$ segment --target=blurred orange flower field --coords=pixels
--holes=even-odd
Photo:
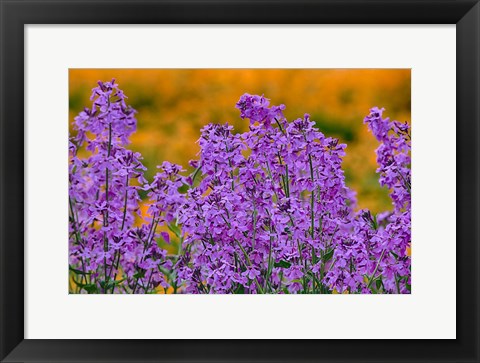
[[[156,171],[156,166],[167,160],[181,165],[190,172],[188,161],[194,159],[199,149],[197,142],[202,127],[211,122],[232,124],[237,132],[248,130],[248,122],[241,120],[235,104],[244,93],[264,95],[273,105],[286,104],[285,116],[291,121],[308,113],[319,129],[326,135],[338,137],[340,141],[347,144],[347,153],[344,160],[347,181],[347,185],[357,192],[358,208],[368,208],[374,213],[392,208],[387,189],[379,187],[375,150],[379,145],[362,120],[372,106],[385,107],[385,115],[402,122],[410,122],[411,73],[409,69],[71,69],[69,73],[69,97],[70,125],[77,114],[90,104],[89,98],[91,89],[96,86],[98,80],[106,81],[115,78],[127,96],[129,104],[137,110],[138,130],[132,137],[130,148],[141,153],[147,170],[146,177],[150,181]]]

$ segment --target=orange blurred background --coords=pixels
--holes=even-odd
[[[128,148],[142,153],[147,170],[146,177],[150,182],[158,166],[165,160],[182,165],[189,171],[188,161],[195,158],[198,151],[198,140],[202,126],[211,122],[232,124],[236,130],[242,132],[248,129],[248,121],[241,120],[235,104],[243,93],[266,95],[273,105],[286,104],[284,113],[289,121],[308,113],[321,131],[328,136],[335,136],[348,145],[344,165],[348,185],[357,192],[358,208],[369,208],[375,213],[392,209],[387,190],[379,186],[378,181],[375,150],[379,145],[363,123],[363,119],[372,106],[386,107],[385,115],[393,119],[410,122],[411,76],[410,69],[69,69],[69,120],[71,125],[75,116],[85,107],[91,107],[90,95],[98,80],[110,81],[113,77],[128,97],[127,103],[137,110],[138,131],[131,138],[132,143]]]

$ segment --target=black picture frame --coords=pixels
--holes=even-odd
[[[293,361],[302,362],[480,362],[479,329],[479,213],[480,37],[480,5],[477,0],[403,0],[344,0],[312,1],[302,0],[258,1],[172,0],[166,1],[144,0],[97,0],[50,0],[46,1],[24,0],[0,0],[1,31],[0,166],[0,264],[1,281],[0,304],[0,360],[7,362],[141,362],[198,362],[202,361],[257,362]],[[457,339],[453,340],[161,340],[24,340],[24,206],[24,161],[24,74],[24,25],[29,24],[159,24],[163,23],[227,24],[456,24],[457,97],[456,142],[457,217],[456,221],[457,291]],[[438,298],[456,291],[439,291]]]

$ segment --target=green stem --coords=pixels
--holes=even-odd
[[[127,173],[126,180],[126,186],[124,200],[124,207],[122,223],[121,227],[121,231],[123,231],[125,223],[126,217],[127,208],[128,192],[129,176]],[[113,263],[108,276],[110,278],[112,271],[115,270],[115,273],[113,281],[115,281],[117,277],[120,257],[120,252],[116,250],[116,256],[114,256],[114,263]],[[113,294],[114,292],[115,285],[113,285],[111,293]]]
[[[311,234],[312,240],[314,237],[314,197],[315,199],[314,187],[311,194]],[[314,178],[313,164],[312,161],[311,154],[309,154],[309,162],[311,178],[312,186],[313,188]]]
[[[298,247],[300,263],[303,267],[303,274],[304,272],[303,279],[303,283],[304,293],[308,292],[307,291],[306,272],[306,267],[305,269],[302,253],[302,248],[300,243],[301,242],[297,240],[297,247]]]
[[[104,227],[108,227],[108,222],[109,216],[108,212],[109,204],[109,170],[107,166],[106,170],[105,193],[106,205],[106,209],[103,222]],[[107,267],[106,254],[104,257],[104,284],[103,292],[106,293],[107,275]],[[111,122],[109,125],[109,132],[108,147],[107,158],[111,157],[110,156],[111,150],[112,126]],[[109,245],[108,240],[106,236],[106,232],[104,232],[104,252],[107,253],[109,249]]]
[[[283,182],[284,182],[284,189],[285,195],[288,199],[290,195],[289,188],[289,176],[288,165],[286,164],[284,164],[283,160],[280,154],[280,152],[278,152],[277,155],[279,159],[280,165],[286,166],[285,167],[285,174]]]
[[[77,244],[78,244],[83,247],[83,243],[81,242],[81,238],[78,231],[77,224],[77,220],[76,220],[72,202],[72,201],[69,195],[69,201],[70,211],[71,211],[75,237]],[[82,257],[80,257],[82,268],[83,273],[82,278],[82,284],[87,283],[88,283],[88,279],[87,279],[85,267],[84,262]]]
[[[254,206],[253,217],[253,223],[252,240],[252,246],[253,250],[255,248],[256,240],[256,236],[257,218],[257,211],[255,207]],[[228,210],[227,213],[228,215]]]
[[[273,237],[270,237],[269,249],[268,262],[267,270],[265,280],[264,289],[266,292],[267,287],[270,277],[272,270],[272,247]]]
[[[250,260],[247,253],[241,244],[236,240],[235,241],[241,250],[244,255],[244,256],[250,267],[253,267],[253,265]],[[254,277],[254,281],[256,284],[261,294],[265,293],[264,292],[256,277]]]
[[[192,185],[193,185],[196,178],[198,174],[201,170],[201,169],[199,166],[195,171],[192,177]]]
[[[372,283],[375,278],[375,275],[377,271],[382,260],[386,250],[384,249],[382,252],[378,262],[373,272],[369,282],[367,286],[367,288],[371,288],[370,287]]]
[[[282,133],[282,134],[286,135],[284,130],[279,121],[276,117],[275,120],[279,128]]]
[[[156,228],[158,224],[158,221],[155,216],[152,221],[151,228],[147,237],[147,240],[144,245],[141,262],[144,262],[145,252],[150,245],[154,237]],[[132,294],[135,294],[135,292],[138,286],[138,282],[139,278],[137,276],[135,283],[135,285],[132,291]]]
[[[153,276],[153,272],[152,270],[148,281],[146,286],[144,288],[144,292],[146,295],[149,286],[151,282]]]

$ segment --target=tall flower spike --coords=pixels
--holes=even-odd
[[[130,136],[136,129],[135,111],[125,103],[126,97],[113,80],[109,82],[99,82],[98,86],[92,90],[92,109],[85,108],[75,119],[74,129],[77,134],[70,146],[70,172],[69,195],[70,217],[70,265],[73,270],[81,272],[81,281],[76,280],[78,291],[107,293],[114,292],[144,292],[161,282],[163,277],[158,276],[158,269],[155,264],[163,259],[164,252],[158,249],[153,239],[155,235],[152,227],[144,226],[137,233],[132,233],[135,217],[140,208],[140,199],[138,191],[146,181],[142,173],[146,170],[141,161],[141,155],[125,148]],[[84,147],[89,154],[85,159],[76,156],[76,147]],[[115,281],[123,275],[127,289],[122,289]],[[156,259],[146,267],[153,255]],[[150,235],[145,231],[151,231]]]

